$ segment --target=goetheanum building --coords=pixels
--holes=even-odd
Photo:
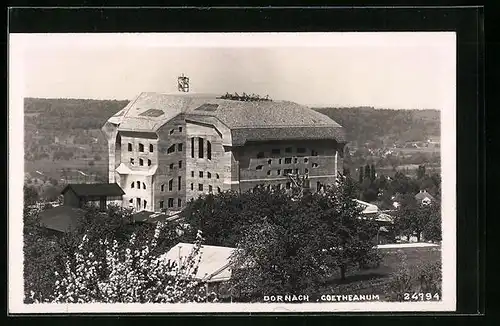
[[[159,211],[165,209],[179,210],[190,200],[204,194],[229,190],[246,191],[258,185],[280,188],[290,188],[289,174],[308,175],[309,183],[313,191],[323,184],[332,184],[336,180],[337,172],[342,169],[343,149],[345,145],[344,129],[329,117],[293,102],[256,100],[238,101],[209,95],[141,93],[124,108],[109,119],[103,127],[109,145],[109,182],[118,184],[124,191],[123,200],[124,206],[132,206],[138,210]]]

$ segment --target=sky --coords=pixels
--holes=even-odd
[[[345,33],[255,34],[21,34],[11,37],[11,57],[22,58],[18,73],[22,73],[22,89],[25,97],[58,98],[131,99],[143,91],[170,93],[177,93],[177,76],[184,74],[190,77],[191,93],[253,93],[279,100],[287,100],[310,106],[335,106],[339,107],[362,106],[396,109],[442,109],[454,101],[456,72],[455,49],[455,35],[451,33]]]

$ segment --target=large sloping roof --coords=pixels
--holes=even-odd
[[[232,274],[230,266],[230,258],[235,249],[236,248],[203,245],[201,249],[201,258],[196,276],[197,279],[203,280],[208,282],[225,281],[229,280]],[[172,262],[176,262],[189,256],[193,249],[194,244],[184,243],[179,243],[162,256],[163,259],[169,260]]]
[[[62,205],[57,207],[51,208],[45,210],[40,213],[40,225],[48,229],[49,229],[65,233],[73,230],[78,226],[80,218],[84,216],[85,212],[84,210],[67,206]]]
[[[125,193],[119,185],[115,183],[98,183],[94,184],[68,184],[61,192],[64,193],[71,189],[76,195],[80,197],[91,196],[120,196]]]
[[[171,95],[167,94],[144,92],[139,95],[108,121],[119,125],[119,131],[155,132],[164,124],[179,114],[183,114],[187,117],[206,116],[215,117],[232,131],[233,145],[241,145],[248,141],[259,141],[285,139],[334,139],[340,142],[345,142],[345,134],[343,128],[329,117],[299,104],[286,101],[237,101],[218,98],[214,95],[196,94]]]

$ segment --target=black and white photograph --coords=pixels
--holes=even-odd
[[[151,312],[274,312],[453,311],[456,307],[456,204],[455,193],[456,35],[452,32],[333,32],[325,33],[155,33],[13,34],[9,41],[9,177],[17,180],[9,183],[9,308],[18,313]]]

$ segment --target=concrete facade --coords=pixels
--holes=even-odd
[[[311,189],[316,190],[322,185],[335,183],[337,171],[342,171],[344,140],[338,138],[337,130],[342,130],[334,121],[303,109],[314,118],[306,133],[304,127],[293,125],[294,118],[280,112],[281,116],[275,119],[280,125],[276,128],[280,136],[273,136],[273,132],[269,132],[269,126],[262,127],[254,121],[260,119],[268,123],[273,119],[251,111],[257,108],[262,109],[261,103],[245,103],[208,99],[198,102],[188,96],[184,98],[168,95],[158,95],[159,100],[151,104],[156,95],[148,93],[145,101],[141,104],[141,95],[121,111],[109,119],[102,129],[108,139],[109,163],[109,183],[116,182],[125,192],[121,205],[147,211],[176,210],[184,208],[187,202],[205,194],[227,191],[247,191],[258,185],[285,188],[290,187],[288,174],[308,175]],[[314,123],[321,123],[318,132],[311,137],[309,130],[315,130]],[[240,119],[246,119],[257,127],[244,125]],[[226,112],[235,121],[231,127],[231,120],[224,120]],[[284,124],[283,119],[291,119],[289,128]],[[286,109],[286,103],[276,108],[277,111]],[[223,104],[224,110],[215,111],[218,106]],[[320,127],[334,129],[334,134]],[[295,105],[293,110],[303,110]],[[306,114],[302,119],[308,122]],[[234,104],[236,112],[231,111]]]

